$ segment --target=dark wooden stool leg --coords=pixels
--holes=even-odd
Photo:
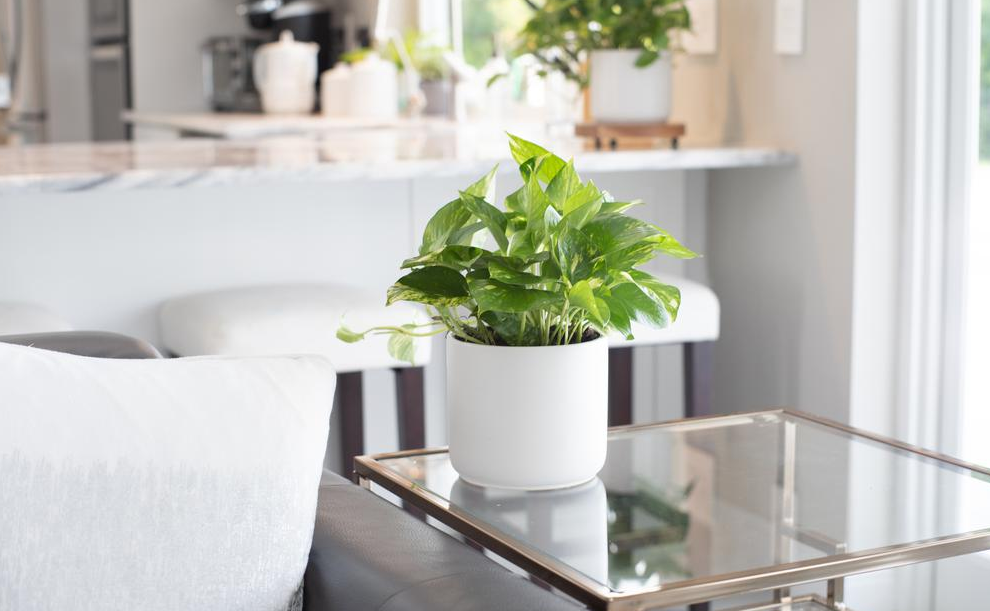
[[[421,367],[395,368],[399,443],[400,450],[419,449],[425,447],[424,369]]]
[[[713,380],[713,356],[714,342],[708,342],[684,343],[684,355],[685,417],[707,416],[712,414],[711,401],[711,391]]]
[[[364,453],[363,403],[362,371],[337,374],[337,392],[339,400],[341,435],[341,445],[342,475],[349,478],[353,470],[354,457]]]
[[[684,343],[684,359],[685,417],[691,417],[711,415],[711,390],[713,378],[713,354],[714,342]],[[689,611],[709,611],[711,605],[707,602],[689,605]]]
[[[609,410],[609,426],[615,426],[632,424],[632,398],[633,386],[632,371],[633,347],[609,348],[609,372],[608,376]]]
[[[418,449],[425,447],[425,397],[424,369],[420,367],[394,369],[396,384],[397,415],[399,446],[401,450]],[[422,510],[403,500],[403,507],[405,511],[422,521],[426,520],[427,514]]]

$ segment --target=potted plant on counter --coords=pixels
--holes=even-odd
[[[631,338],[633,320],[663,328],[677,316],[680,291],[637,268],[659,253],[685,259],[697,256],[662,229],[624,214],[638,202],[618,202],[590,181],[582,182],[572,164],[528,141],[510,135],[510,147],[524,185],[506,197],[502,209],[493,205],[497,167],[441,208],[426,225],[418,255],[401,263],[407,271],[388,291],[387,302],[408,301],[424,304],[432,319],[428,324],[373,328],[359,333],[341,326],[337,337],[356,342],[369,333],[390,334],[389,348],[397,358],[411,359],[413,338],[447,332],[447,394],[451,464],[465,481],[479,485],[525,489],[548,489],[580,484],[595,476],[606,459],[608,334],[617,333]]]
[[[396,40],[389,41],[383,52],[383,57],[394,64],[397,71],[403,72],[407,69],[403,60],[403,54],[410,61],[419,79],[419,86],[425,98],[424,115],[453,116],[454,86],[450,73],[450,69],[444,57],[449,48],[431,42],[430,37],[415,29],[406,30],[401,40],[406,54],[401,53],[396,46]],[[344,54],[341,59],[349,64],[359,63],[374,52],[369,48],[362,48]],[[404,95],[409,96],[408,90]]]
[[[691,22],[686,0],[614,0],[607,2],[588,0],[545,0],[540,7],[530,1],[535,11],[521,33],[520,53],[531,53],[550,70],[558,70],[584,87],[590,85],[590,114],[597,121],[611,123],[663,122],[668,118],[671,106],[671,55],[672,41],[676,33],[690,29]]]

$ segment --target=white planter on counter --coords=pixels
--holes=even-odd
[[[579,344],[560,346],[528,347],[485,346],[469,343],[447,336],[447,397],[449,420],[450,459],[462,480],[481,486],[529,490],[562,488],[583,483],[595,477],[605,463],[607,434],[608,341],[603,338]]]
[[[355,118],[370,119],[394,119],[398,117],[398,80],[396,66],[392,63],[373,53],[351,67],[349,85],[349,94],[350,98],[348,115]]]
[[[672,97],[671,60],[669,52],[665,52],[654,63],[642,68],[635,67],[635,62],[642,51],[633,49],[609,49],[590,52],[590,95],[591,115],[595,121],[617,123],[645,123],[666,121],[670,114]]]

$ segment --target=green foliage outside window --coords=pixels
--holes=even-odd
[[[463,24],[463,51],[466,62],[476,67],[481,67],[497,51],[508,55],[514,49],[520,31],[532,14],[532,9],[522,0],[463,0],[462,8]]]

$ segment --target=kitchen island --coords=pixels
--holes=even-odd
[[[179,187],[259,184],[273,182],[388,180],[481,175],[500,162],[505,173],[514,173],[504,132],[489,127],[428,121],[419,123],[347,129],[239,140],[205,139],[196,138],[162,141],[65,144],[0,147],[0,195],[35,192],[70,192],[95,189],[114,190]],[[574,157],[576,167],[583,172],[642,172],[665,170],[703,170],[791,165],[796,161],[793,155],[776,149],[759,147],[682,149],[646,148],[612,151],[594,151],[588,140],[524,127],[517,131],[565,158]]]
[[[164,300],[189,293],[248,285],[307,283],[342,283],[384,291],[399,276],[398,263],[416,250],[423,227],[434,211],[499,162],[498,202],[520,184],[502,131],[470,126],[409,126],[247,140],[182,139],[174,141],[45,145],[0,149],[0,300],[41,303],[69,320],[76,328],[118,331],[158,342],[157,309]],[[573,157],[578,171],[619,199],[644,199],[645,203],[630,212],[669,230],[694,249],[705,253],[706,232],[707,198],[708,172],[761,172],[770,187],[798,169],[794,155],[771,148],[658,149],[593,151],[586,142],[569,136],[519,131],[521,136],[531,138],[564,157]],[[636,350],[636,403],[663,407],[665,412],[641,416],[655,419],[676,417],[680,411],[681,352],[645,348]],[[389,372],[370,372],[365,379],[369,452],[394,447],[394,393]],[[434,361],[427,369],[427,442],[433,446],[446,442],[442,340],[438,339]],[[650,269],[707,281],[707,259],[653,261]],[[333,333],[336,329],[314,329],[313,333]]]

